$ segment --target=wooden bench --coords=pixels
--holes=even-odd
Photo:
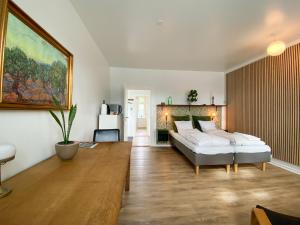
[[[125,142],[118,143],[99,143],[97,147],[93,149],[80,149],[78,155],[71,161],[61,161],[55,156],[54,156],[19,174],[8,180],[5,184],[13,189],[12,194],[6,198],[0,199],[0,224],[11,225],[53,225],[104,225],[117,224],[124,189],[129,190],[129,182],[131,143]]]

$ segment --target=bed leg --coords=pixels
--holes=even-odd
[[[226,167],[226,173],[229,174],[230,172],[230,164],[227,164]]]
[[[236,162],[234,165],[234,172],[237,173],[238,171],[238,164]]]
[[[197,176],[199,173],[199,165],[197,166],[195,166],[195,172]]]
[[[266,164],[267,166],[266,162],[263,162],[262,165],[262,171],[266,171]]]

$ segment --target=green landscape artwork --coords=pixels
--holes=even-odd
[[[8,13],[8,17],[4,53],[3,83],[2,90],[2,103],[15,104],[48,105],[52,105],[52,96],[55,96],[63,106],[67,105],[68,97],[68,59],[65,55],[35,32],[12,13]]]

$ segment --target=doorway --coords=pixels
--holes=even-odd
[[[132,140],[134,146],[150,146],[150,98],[151,94],[150,90],[125,90],[125,104],[124,110],[126,111],[126,121],[124,121],[124,134],[126,134],[124,137],[125,140]]]

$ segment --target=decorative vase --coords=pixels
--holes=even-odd
[[[167,100],[168,105],[172,105],[172,97],[170,95]]]
[[[55,148],[57,156],[62,160],[69,160],[73,159],[73,157],[77,154],[79,147],[79,142],[76,142],[72,141],[68,144],[64,144],[63,142],[58,142],[60,143],[55,144]]]

